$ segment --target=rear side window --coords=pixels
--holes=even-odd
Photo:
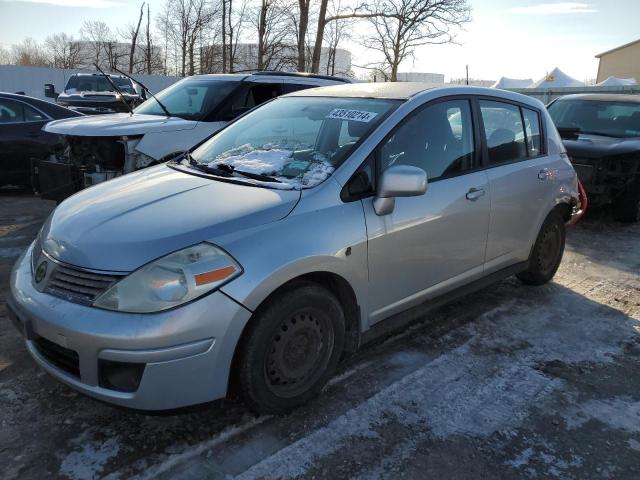
[[[451,100],[430,105],[415,113],[394,132],[380,148],[379,155],[382,171],[393,165],[410,165],[424,169],[430,181],[456,175],[473,168],[474,142],[470,103],[466,100]]]
[[[542,145],[540,126],[540,118],[538,112],[526,108],[522,108],[523,116],[525,124],[525,129],[527,142],[528,154],[529,157],[535,157],[541,155],[542,151],[541,145]]]
[[[493,165],[520,160],[527,158],[527,150],[525,140],[525,135],[519,106],[500,102],[480,100],[480,106],[487,144],[489,159],[489,163]]]

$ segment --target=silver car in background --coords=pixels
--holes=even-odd
[[[514,274],[528,285],[540,285],[552,279],[564,254],[565,227],[580,211],[577,178],[549,116],[539,101],[507,91],[462,87],[429,89],[417,83],[347,85],[307,90],[278,98],[241,117],[180,160],[114,179],[81,192],[64,201],[50,216],[34,243],[17,261],[10,279],[9,310],[36,362],[57,378],[81,392],[108,402],[143,410],[170,409],[224,398],[233,384],[254,410],[282,413],[313,398],[332,375],[342,354],[452,298]]]

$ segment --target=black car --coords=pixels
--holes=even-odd
[[[94,73],[77,73],[70,76],[62,93],[56,93],[53,84],[45,84],[45,96],[55,99],[57,104],[85,114],[103,114],[123,112],[128,112],[146,99],[145,93],[130,79],[122,75],[106,75]],[[113,87],[112,83],[116,85],[117,90]]]
[[[576,171],[589,197],[589,203],[593,206],[613,204],[615,217],[620,221],[629,222],[640,221],[640,96],[616,94],[580,94],[561,97],[552,102],[547,108],[559,132]]]
[[[42,131],[42,127],[51,120],[81,116],[82,114],[51,103],[27,96],[0,92],[0,186],[12,185],[31,188],[32,183],[31,176],[31,165],[32,161],[46,158],[55,146],[59,144],[59,139],[58,135]]]

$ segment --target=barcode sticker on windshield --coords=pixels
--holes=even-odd
[[[355,110],[345,109],[334,109],[328,114],[326,118],[331,119],[337,119],[363,122],[367,123],[377,116],[377,112],[371,112]]]

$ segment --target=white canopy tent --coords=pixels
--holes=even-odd
[[[597,84],[597,86],[628,86],[637,85],[635,78],[619,78],[611,76],[605,80]]]
[[[556,67],[547,75],[536,82],[529,86],[529,88],[542,88],[565,87],[576,87],[585,86],[585,84],[569,76]]]
[[[504,89],[513,88],[527,88],[533,83],[533,79],[517,79],[505,77],[500,77],[500,79],[495,82],[491,87],[492,88]]]

